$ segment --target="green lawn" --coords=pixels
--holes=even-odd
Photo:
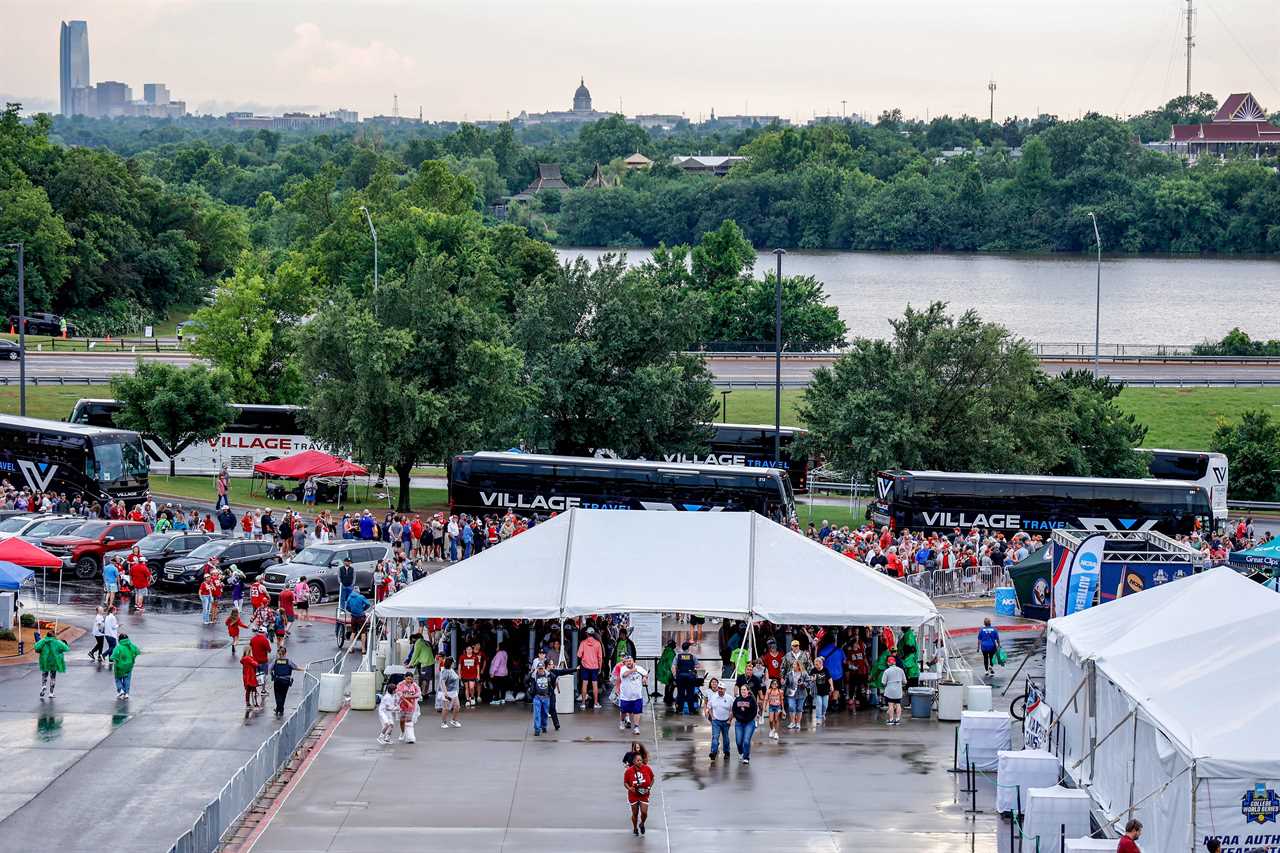
[[[773,424],[775,420],[775,405],[774,392],[770,390],[740,388],[732,391],[723,402],[728,417],[717,416],[716,421],[724,420],[730,423],[753,424]],[[802,391],[797,389],[784,389],[782,393],[782,426],[803,426],[802,422],[795,411],[796,405],[800,402]],[[716,390],[717,404],[722,402],[722,390]]]
[[[38,386],[27,385],[27,416],[55,420],[64,420],[68,418],[77,400],[83,398],[110,397],[109,385],[48,385],[42,384]],[[11,384],[0,386],[0,412],[8,414],[17,414],[19,410],[19,389],[15,378]]]
[[[183,476],[170,477],[153,475],[150,480],[151,490],[156,494],[212,503],[216,498],[215,477]],[[263,494],[262,480],[254,481],[255,494],[249,495],[250,480],[244,478],[232,478],[230,492],[232,505],[253,505],[261,507],[301,508],[298,502],[270,500]],[[411,489],[411,500],[414,511],[443,509],[447,504],[447,492],[443,489]],[[372,510],[386,509],[386,501],[377,500],[377,490],[371,487],[366,498],[363,484],[357,487],[353,484],[345,510],[357,510],[368,508]],[[336,504],[317,504],[318,509],[337,510]],[[398,490],[392,488],[391,493],[392,508],[396,505]]]

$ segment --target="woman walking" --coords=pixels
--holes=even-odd
[[[653,771],[646,762],[644,752],[634,753],[631,766],[624,771],[624,785],[627,791],[631,815],[631,822],[634,835],[644,835],[647,818],[650,795],[654,779]]]
[[[281,643],[271,668],[271,676],[273,684],[275,700],[275,716],[279,718],[283,717],[288,692],[293,682],[293,671],[302,671],[302,667],[295,664],[288,656],[286,647]]]
[[[89,651],[89,659],[100,662],[104,661],[105,625],[104,607],[100,606],[97,608],[92,630],[92,634],[95,643],[94,648]]]
[[[41,688],[39,696],[42,702],[46,697],[46,690],[49,699],[53,700],[57,674],[66,671],[65,654],[68,649],[68,645],[52,633],[48,633],[34,644],[34,651],[39,655],[39,667],[41,674]]]
[[[129,639],[128,634],[121,631],[118,644],[113,649],[110,657],[113,664],[114,677],[118,700],[126,700],[130,698],[131,681],[132,673],[137,656],[141,653],[139,648]]]
[[[816,657],[814,664],[814,670],[811,675],[813,694],[814,720],[815,726],[820,726],[824,724],[833,683],[832,673],[826,667],[824,657]]]
[[[735,697],[732,707],[732,712],[735,723],[735,744],[737,752],[743,764],[749,764],[751,743],[757,723],[758,705],[749,684],[743,684],[738,687],[739,696]]]
[[[801,720],[804,710],[808,691],[811,681],[802,661],[797,659],[793,662],[791,670],[786,676],[786,703],[790,716],[789,729],[801,730]]]

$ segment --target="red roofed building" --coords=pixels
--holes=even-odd
[[[1280,153],[1280,127],[1268,122],[1266,113],[1250,93],[1237,93],[1229,96],[1214,116],[1211,122],[1185,125],[1173,125],[1171,132],[1171,140],[1175,149],[1183,152],[1192,160],[1202,155],[1223,156],[1241,155],[1259,157]]]

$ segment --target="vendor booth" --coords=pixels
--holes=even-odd
[[[287,500],[294,499],[301,500],[303,484],[309,478],[317,478],[317,497],[320,502],[343,503],[345,498],[345,477],[368,475],[367,469],[357,464],[318,450],[308,450],[290,456],[255,464],[253,471],[255,477],[292,479],[298,481],[298,486],[286,489],[270,482],[265,486],[268,497]]]
[[[1280,536],[1267,542],[1250,549],[1232,552],[1228,556],[1228,564],[1233,567],[1241,569],[1251,573],[1255,572],[1273,576],[1280,572]]]
[[[1267,734],[1280,710],[1280,685],[1269,674],[1280,651],[1280,596],[1226,568],[1218,568],[1049,623],[1046,659],[1046,700],[1055,711],[1058,730],[1055,746],[1067,777],[1090,794],[1096,813],[1118,833],[1131,816],[1144,821],[1142,844],[1145,853],[1181,853],[1200,848],[1207,837],[1221,837],[1224,849],[1251,849],[1280,814],[1280,747]]]

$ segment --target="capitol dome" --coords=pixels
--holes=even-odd
[[[580,84],[574,93],[573,102],[573,111],[578,112],[588,112],[592,111],[592,102],[591,95],[585,84],[584,78],[580,78]]]

